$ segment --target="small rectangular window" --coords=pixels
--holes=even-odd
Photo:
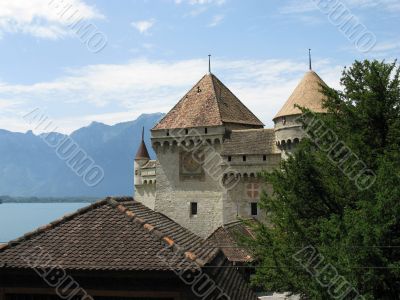
[[[228,160],[229,162],[232,161],[232,157],[230,156],[228,156]]]
[[[198,209],[197,202],[191,202],[190,205],[191,215],[194,216],[192,215],[197,215]]]
[[[267,160],[267,156],[265,155],[263,155],[263,161],[266,161]]]
[[[258,206],[256,202],[252,202],[251,205],[251,215],[253,216],[257,216],[258,214]]]
[[[247,158],[244,154],[243,159],[244,163],[245,162]]]
[[[209,133],[208,132],[208,129],[206,127],[204,130],[205,134]]]

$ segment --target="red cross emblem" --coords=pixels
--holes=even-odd
[[[259,184],[257,183],[248,183],[247,186],[247,196],[252,199],[258,199],[259,197]]]

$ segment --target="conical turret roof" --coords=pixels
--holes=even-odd
[[[150,159],[150,157],[146,146],[144,141],[141,141],[141,143],[136,154],[135,159]]]
[[[216,76],[210,73],[204,76],[168,113],[152,130],[164,129],[183,128],[197,127],[218,126],[227,123],[243,124],[262,127],[263,123],[219,80]]]
[[[135,158],[135,160],[140,159],[146,159],[150,160],[150,158],[146,145],[144,141],[144,127],[142,130],[142,137],[141,142],[137,151]]]
[[[281,109],[274,118],[275,119],[279,117],[286,116],[301,114],[301,110],[294,105],[307,108],[314,112],[322,113],[327,111],[322,106],[325,96],[321,90],[321,85],[326,86],[326,84],[314,71],[310,70],[304,76],[292,94]]]

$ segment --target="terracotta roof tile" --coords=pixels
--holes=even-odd
[[[217,126],[229,123],[246,124],[256,126],[263,126],[262,122],[213,74],[207,74],[173,107],[170,111],[152,130],[162,129],[185,128],[196,127]]]
[[[267,154],[278,153],[276,148],[275,141],[275,134],[273,129],[247,129],[245,130],[233,130],[228,138],[224,140],[223,145],[222,155],[238,155]]]
[[[251,230],[248,226],[244,225],[242,221],[238,221],[218,228],[218,229],[212,233],[208,239],[211,242],[215,244],[222,249],[223,252],[230,262],[252,262],[253,258],[251,252],[247,249],[241,245],[240,240],[243,237],[249,238],[253,238],[254,236]]]
[[[168,270],[169,268],[164,262],[157,258],[157,252],[161,250],[161,237],[168,235],[165,239],[172,241],[175,237],[175,232],[184,232],[184,236],[191,236],[191,243],[182,243],[184,249],[196,252],[207,261],[215,256],[218,250],[210,243],[203,240],[166,217],[147,208],[130,198],[122,198],[129,201],[116,201],[110,198],[79,210],[73,214],[44,226],[33,232],[9,243],[0,250],[0,264],[5,263],[8,267],[27,268],[26,263],[21,259],[20,254],[36,246],[40,246],[48,252],[54,261],[67,269],[104,270],[118,269],[123,270]],[[163,224],[170,224],[172,230],[161,234]],[[155,228],[158,228],[159,235],[154,235]],[[147,218],[157,222],[151,223]]]
[[[151,169],[156,167],[157,161],[155,160],[150,160],[140,169]]]
[[[308,71],[304,76],[301,81],[292,94],[281,109],[274,118],[275,119],[282,116],[287,116],[292,115],[301,114],[301,110],[295,106],[296,104],[302,107],[308,108],[312,111],[317,112],[327,112],[322,106],[323,100],[325,97],[321,91],[321,85],[327,85],[314,71]]]
[[[221,250],[212,243],[197,236],[160,213],[155,212],[130,198],[108,198],[88,206],[38,229],[31,233],[0,247],[0,272],[7,269],[26,269],[30,267],[23,257],[23,253],[28,253],[38,246],[48,253],[51,258],[50,264],[46,261],[43,267],[60,266],[67,270],[100,271],[104,270],[123,271],[169,271],[173,268],[180,270],[191,268],[204,268],[204,272],[209,274],[219,288],[233,300],[256,300],[256,296],[240,274],[226,258]],[[167,260],[159,259],[160,250],[164,249],[163,243],[169,246],[170,251],[162,251]],[[179,254],[183,259],[176,259]]]
[[[145,142],[142,140],[137,151],[136,156],[135,154],[135,159],[150,159],[150,156],[147,149]]]

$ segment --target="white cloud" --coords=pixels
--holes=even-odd
[[[0,37],[6,33],[20,33],[29,34],[41,38],[56,39],[70,34],[67,26],[79,19],[86,20],[104,17],[93,7],[88,5],[83,0],[54,0],[50,1],[44,0],[0,0]]]
[[[8,102],[10,101],[0,99],[0,109],[3,110],[12,106],[12,102]]]
[[[79,127],[87,125],[92,121],[103,121],[109,124],[135,119],[140,113],[159,112],[166,112],[206,73],[208,64],[206,59],[194,59],[171,62],[163,61],[151,61],[143,59],[132,61],[126,64],[94,65],[68,71],[64,76],[48,82],[40,82],[29,85],[16,85],[0,83],[0,103],[12,103],[16,98],[20,102],[17,106],[13,107],[14,111],[28,111],[38,107],[47,110],[50,117],[55,119],[61,132],[70,132]],[[306,63],[290,60],[227,60],[218,58],[213,60],[213,69],[217,75],[239,98],[269,126],[272,126],[272,118],[286,100],[307,69]],[[336,87],[340,73],[340,68],[326,61],[321,61],[315,67],[326,82]],[[7,113],[0,116],[0,128],[21,130],[21,121],[16,114]]]
[[[180,4],[184,3],[189,5],[192,8],[183,16],[186,17],[195,17],[207,11],[212,7],[219,7],[223,5],[228,1],[225,0],[175,0],[175,4]]]
[[[396,12],[400,11],[400,2],[397,0],[382,0],[378,1],[374,0],[348,0],[344,1],[351,6],[359,8],[374,8],[383,9],[387,11]]]
[[[226,3],[226,0],[175,0],[175,2],[176,4],[187,3],[191,5],[202,5],[211,4],[222,5]]]
[[[212,21],[207,25],[210,27],[214,27],[220,24],[223,19],[224,19],[224,15],[215,15],[212,19]]]
[[[154,19],[151,19],[147,20],[143,20],[132,22],[131,25],[142,34],[146,34],[154,25],[155,24],[155,20]]]
[[[400,2],[397,0],[382,0],[378,1],[374,0],[341,0],[343,1],[332,2],[326,1],[326,3],[321,3],[321,6],[332,7],[336,7],[337,4],[342,3],[353,9],[381,9],[390,12],[396,12],[400,11]],[[318,11],[318,1],[313,0],[301,1],[296,0],[292,0],[285,3],[280,9],[280,13],[285,14],[303,14]]]
[[[292,1],[288,3],[280,8],[280,12],[283,14],[290,14],[305,13],[317,10],[317,6],[314,4],[312,0],[308,1],[300,1],[302,2],[296,1]]]
[[[221,5],[225,4],[226,0],[189,0],[189,3],[193,5],[198,4],[202,5],[205,4],[212,4]]]
[[[384,59],[388,61],[394,60],[397,59],[398,54],[400,49],[400,42],[397,40],[387,40],[385,41],[379,41],[366,55],[371,58],[374,59]]]

